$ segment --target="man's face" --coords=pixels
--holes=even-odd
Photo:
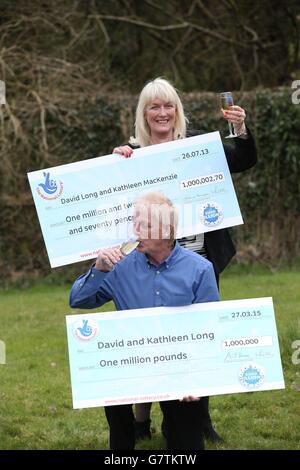
[[[164,225],[163,224],[159,213],[154,206],[152,208],[148,206],[144,206],[137,209],[134,214],[134,231],[139,243],[137,250],[146,254],[151,254],[152,252],[160,250],[166,243],[170,238],[170,233],[166,233],[163,229]]]

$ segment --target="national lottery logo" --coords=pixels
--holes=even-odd
[[[37,188],[36,189],[37,192],[40,197],[46,200],[52,200],[56,199],[62,195],[63,191],[63,182],[61,181],[60,180],[58,185],[56,181],[57,180],[51,179],[50,172],[43,172],[44,180],[43,182],[39,183]]]
[[[253,364],[249,364],[242,366],[239,372],[239,380],[241,384],[241,385],[250,390],[253,389],[259,388],[264,382],[265,378],[265,373],[264,369],[260,366],[252,363]]]
[[[76,338],[82,341],[90,341],[96,337],[98,333],[99,329],[99,327],[97,323],[93,321],[84,319],[81,320],[76,322],[73,326],[73,333]]]
[[[223,218],[223,208],[218,204],[214,202],[208,202],[200,207],[199,211],[200,213],[200,219],[204,225],[209,226],[216,226],[220,224],[222,222]]]

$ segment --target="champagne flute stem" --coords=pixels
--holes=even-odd
[[[230,130],[230,135],[235,136],[236,136],[233,124],[229,122],[228,121],[229,132]]]

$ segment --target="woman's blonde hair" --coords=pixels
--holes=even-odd
[[[184,114],[183,106],[175,88],[165,79],[158,77],[145,85],[140,94],[138,104],[136,109],[135,130],[135,138],[130,138],[130,143],[135,143],[142,147],[151,145],[150,134],[150,130],[146,120],[145,113],[146,106],[156,99],[160,99],[174,104],[176,108],[176,112],[174,132],[174,140],[186,137],[186,125],[188,121]]]

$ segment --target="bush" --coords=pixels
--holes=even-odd
[[[19,92],[1,111],[1,143],[3,159],[0,182],[2,190],[1,197],[1,251],[0,272],[3,277],[18,277],[22,272],[49,273],[50,269],[26,174],[31,171],[111,153],[113,147],[126,141],[133,132],[134,112],[137,100],[135,96],[104,94],[99,87],[85,94],[74,78],[74,87],[80,95],[77,101],[63,94],[63,87],[56,94],[50,83],[39,96],[36,92],[28,93],[26,103]],[[297,229],[300,221],[299,209],[300,139],[299,127],[300,121],[300,107],[291,103],[291,89],[277,89],[243,93],[235,98],[248,112],[247,122],[256,137],[259,156],[258,164],[252,170],[233,176],[245,225],[233,229],[238,249],[238,261],[258,260],[275,266],[286,260],[300,255],[300,243]],[[208,132],[219,129],[224,136],[227,131],[227,124],[220,117],[218,100],[216,94],[184,94],[183,99],[191,127],[203,129]]]

